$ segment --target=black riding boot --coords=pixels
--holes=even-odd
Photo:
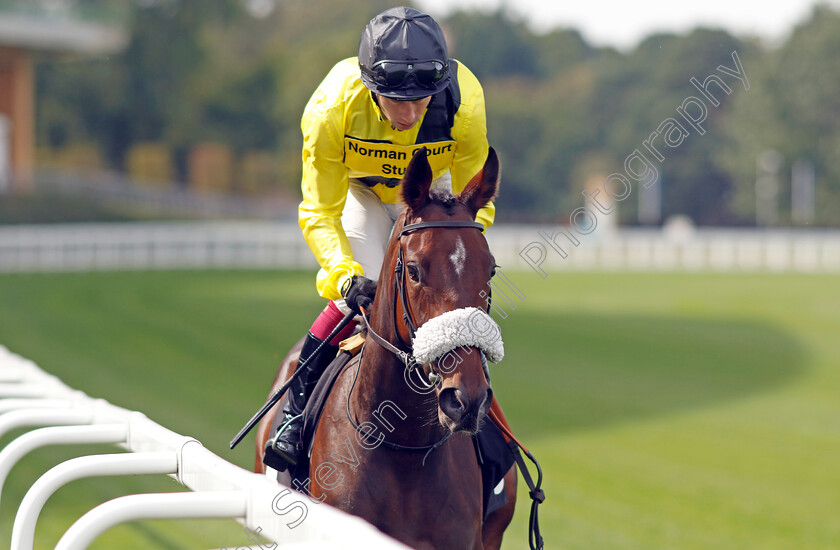
[[[266,449],[266,458],[272,450],[274,457],[280,460],[272,460],[275,464],[265,462],[279,471],[283,471],[289,466],[297,465],[303,458],[304,451],[300,441],[303,421],[302,414],[308,399],[318,380],[328,365],[336,356],[339,347],[325,344],[317,356],[304,366],[305,371],[294,380],[288,391],[288,399],[283,411],[285,418],[279,429],[277,437],[269,440],[269,446],[273,441],[273,450]],[[300,365],[309,358],[322,341],[315,337],[310,331],[307,335],[298,363]]]

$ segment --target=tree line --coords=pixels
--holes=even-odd
[[[780,44],[772,46],[718,29],[698,28],[686,34],[651,34],[628,52],[592,46],[574,29],[558,29],[539,35],[501,9],[493,13],[457,12],[439,20],[448,35],[450,54],[468,66],[483,84],[487,105],[489,139],[503,161],[503,179],[497,210],[500,221],[563,223],[594,189],[611,196],[622,224],[659,223],[673,215],[685,215],[700,225],[840,225],[840,57],[840,12],[820,5]],[[379,0],[360,5],[353,1],[122,0],[130,39],[125,51],[109,57],[45,57],[36,65],[39,148],[55,152],[81,143],[94,147],[104,167],[126,171],[139,143],[164,148],[171,157],[173,179],[187,180],[191,153],[198,144],[222,144],[235,157],[259,158],[268,165],[269,184],[297,193],[300,175],[300,113],[313,90],[336,60],[355,55],[361,30],[371,16],[393,5]],[[75,0],[93,9],[104,0]]]

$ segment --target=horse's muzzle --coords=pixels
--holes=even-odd
[[[443,388],[439,394],[439,407],[442,414],[439,414],[441,423],[452,432],[462,431],[471,434],[477,433],[480,423],[486,415],[490,407],[493,396],[492,390],[488,385],[471,400],[462,390],[455,387]]]

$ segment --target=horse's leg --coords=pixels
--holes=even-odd
[[[273,420],[279,409],[280,401],[278,401],[260,421],[256,428],[255,453],[255,464],[254,471],[261,474],[265,473],[265,465],[263,461],[264,452],[266,443],[271,436],[270,431]],[[270,390],[268,395],[270,396],[286,382],[292,375],[295,371],[302,346],[305,338],[301,338],[291,349],[284,358],[279,366]]]
[[[504,489],[508,500],[506,504],[492,512],[488,516],[482,527],[482,535],[483,545],[485,550],[500,550],[504,532],[513,518],[516,501],[517,480],[517,471],[515,463],[504,476]]]

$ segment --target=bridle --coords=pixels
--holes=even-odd
[[[539,464],[531,453],[505,428],[504,431],[510,439],[507,444],[528,486],[532,503],[529,522],[529,545],[532,550],[542,550],[544,546],[539,526],[538,515],[538,506],[546,499],[541,487],[543,475]],[[478,222],[456,221],[430,221],[404,225],[397,235],[398,245],[398,256],[394,271],[395,275],[394,291],[395,297],[395,305],[397,296],[403,309],[403,320],[413,341],[417,328],[406,295],[405,284],[404,253],[403,248],[399,241],[403,235],[409,232],[427,228],[476,228],[483,232],[484,226]],[[412,347],[404,342],[396,329],[400,343],[411,351],[407,352],[398,348],[372,330],[365,315],[363,316],[369,333],[374,341],[382,347],[398,356],[408,369],[418,371]],[[391,449],[399,451],[426,451],[421,465],[425,465],[425,461],[432,452],[446,442],[453,433],[449,432],[436,442],[430,445],[418,447],[400,445],[381,439],[379,443]],[[362,360],[360,354],[354,380],[348,393],[346,409],[348,419],[360,435],[366,440],[373,435],[363,429],[352,417],[350,411],[350,397],[357,381]],[[535,465],[538,473],[537,483],[533,482],[531,475],[519,452],[520,448]],[[395,328],[397,315],[395,306],[394,311]],[[490,307],[490,297],[488,292],[488,311]],[[494,421],[502,430],[502,424]]]
[[[473,228],[483,232],[484,227],[481,223],[472,221],[430,221],[412,223],[402,227],[396,237],[398,249],[398,255],[394,271],[394,304],[398,298],[403,311],[403,320],[412,340],[416,334],[417,326],[408,301],[405,286],[405,271],[404,250],[400,240],[406,233],[429,228]],[[368,332],[377,344],[397,356],[409,371],[420,371],[414,358],[412,346],[404,342],[400,334],[400,330],[396,330],[400,345],[410,351],[405,351],[394,345],[374,331],[368,322],[366,315],[362,315]],[[394,450],[403,451],[426,451],[422,465],[430,453],[447,441],[452,434],[448,432],[438,441],[430,445],[422,446],[408,446],[392,443],[382,439],[380,443]],[[365,438],[371,435],[354,420],[350,412],[350,397],[357,380],[362,360],[360,356],[353,383],[348,393],[346,407],[347,416],[354,428]],[[397,316],[396,307],[394,307],[394,321],[397,328]],[[423,381],[424,386],[433,387],[435,383]]]
[[[409,224],[402,227],[396,237],[398,249],[398,255],[394,270],[394,304],[398,298],[403,312],[402,319],[413,341],[417,328],[406,294],[404,250],[400,241],[405,234],[415,231],[430,228],[473,228],[483,232],[484,227],[481,223],[472,221],[429,221]],[[405,351],[392,344],[375,332],[368,323],[366,316],[363,316],[368,331],[375,342],[398,357],[409,370],[413,370],[418,366],[413,356],[412,346],[404,341],[400,335],[400,331],[396,330],[400,345],[410,351]],[[394,326],[397,327],[397,311],[394,307]]]

